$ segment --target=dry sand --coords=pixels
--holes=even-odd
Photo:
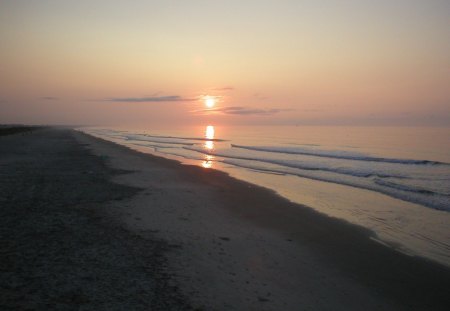
[[[114,219],[107,216],[111,200],[123,200],[137,193],[138,189],[111,183],[110,178],[120,172],[106,167],[103,160],[93,155],[75,140],[70,130],[40,130],[35,132],[0,137],[0,310],[189,310],[189,305],[176,288],[171,284],[164,255],[169,246],[163,241],[153,238],[144,239],[126,230]]]
[[[320,214],[307,207],[292,203],[265,189],[232,178],[218,171],[180,164],[174,161],[143,154],[81,133],[65,130],[42,130],[26,136],[0,137],[1,210],[0,295],[2,309],[132,310],[327,310],[449,310],[450,269],[423,259],[407,256],[373,241],[371,231]]]

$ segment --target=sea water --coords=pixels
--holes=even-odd
[[[216,169],[224,171],[235,177],[272,189],[292,201],[309,206],[323,213],[370,229],[376,233],[376,240],[411,255],[420,255],[450,266],[450,128],[382,127],[278,126],[244,126],[229,127],[204,125],[166,128],[83,128],[85,132],[129,147],[139,151],[178,160],[183,164],[198,165],[206,169]]]

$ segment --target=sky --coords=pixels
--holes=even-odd
[[[229,0],[225,1],[205,0],[118,1],[108,0],[71,1],[59,0],[0,0],[0,123],[59,124],[193,124],[208,122],[220,124],[341,125],[417,125],[450,126],[450,0],[310,0]]]

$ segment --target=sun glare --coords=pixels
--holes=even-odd
[[[204,99],[204,103],[207,108],[213,108],[215,106],[215,102],[216,102],[215,98],[210,96],[206,96]]]

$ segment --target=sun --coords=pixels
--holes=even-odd
[[[204,99],[204,103],[207,108],[212,108],[214,107],[216,103],[216,99],[215,98],[210,96],[206,96]]]

